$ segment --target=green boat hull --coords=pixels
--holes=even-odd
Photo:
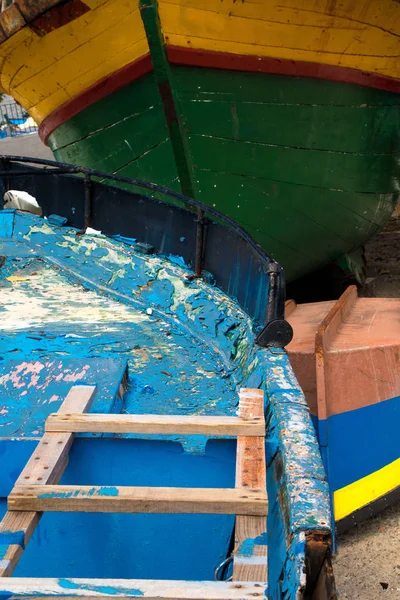
[[[292,281],[358,249],[385,224],[397,203],[399,185],[399,98],[397,94],[351,84],[296,77],[171,65],[171,82],[182,125],[195,197],[229,215],[248,230],[266,251],[283,265],[287,280]],[[161,98],[153,73],[149,73],[86,108],[53,131],[47,140],[57,160],[155,182],[180,190],[179,170]]]

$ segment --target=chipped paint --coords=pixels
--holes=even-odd
[[[254,538],[246,538],[240,545],[237,551],[237,554],[242,557],[252,557],[254,552],[255,546],[263,546],[268,545],[267,533],[262,533],[264,534],[258,536]]]
[[[0,382],[0,444],[7,442],[9,472],[0,485],[11,485],[12,471],[20,472],[22,451],[15,449],[41,436],[46,416],[57,409],[72,382],[97,383],[100,388],[91,410],[99,412],[236,415],[239,387],[259,387],[266,390],[268,489],[270,512],[268,523],[269,571],[271,597],[294,598],[304,586],[306,532],[330,532],[329,494],[317,443],[304,397],[285,354],[256,347],[252,321],[233,300],[201,280],[188,280],[185,268],[177,260],[172,263],[160,256],[138,254],[132,245],[100,235],[76,237],[76,230],[51,225],[36,217],[15,212],[13,236],[0,239],[0,253],[8,257],[0,271],[1,343]],[[180,467],[181,486],[189,486],[193,475],[207,486],[209,477],[224,478],[229,487],[229,460],[234,460],[234,444],[221,440],[215,443],[202,436],[158,436],[157,444],[127,435],[124,443],[140,444],[126,448],[123,459],[115,440],[100,440],[96,480],[84,485],[104,484],[90,489],[101,495],[115,495],[116,489],[108,479],[107,455],[114,456],[112,469],[116,478],[131,470],[142,478],[155,469],[166,486],[173,461]],[[200,526],[196,538],[202,549],[203,562],[191,561],[187,551],[177,549],[173,566],[165,556],[163,562],[176,577],[212,570],[226,553],[233,522],[226,517],[212,521],[213,540],[192,514],[192,525],[185,525],[187,531]],[[265,539],[247,539],[240,550],[244,557],[251,555],[253,545],[265,543]],[[144,522],[139,521],[136,550],[144,551],[142,535],[151,533]],[[172,526],[162,521],[163,534],[172,536],[180,522],[171,520]],[[128,365],[127,392],[121,397],[118,390]],[[162,553],[161,535],[153,533],[154,553]],[[142,575],[150,567],[136,561],[133,567]],[[110,563],[106,549],[104,562],[96,555],[96,560],[105,570]],[[126,521],[108,521],[102,516],[113,532],[114,524]],[[94,464],[82,455],[82,465]],[[287,589],[280,588],[283,576]],[[51,523],[61,523],[59,515]],[[150,460],[157,448],[157,459]],[[113,441],[115,446],[101,444]],[[155,485],[147,480],[142,485]]]
[[[71,580],[65,579],[58,579],[58,585],[63,589],[71,591],[86,591],[95,592],[100,595],[101,594],[105,594],[113,596],[119,596],[124,593],[131,595],[142,596],[145,594],[138,588],[129,588],[120,586],[107,586],[85,583],[77,583]]]

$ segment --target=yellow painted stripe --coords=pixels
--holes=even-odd
[[[388,493],[400,485],[400,458],[381,469],[334,492],[333,496],[334,506],[334,515],[336,521],[342,519],[357,510],[367,505]]]
[[[125,0],[92,0],[86,2],[93,10],[61,28],[42,37],[38,36],[28,28],[23,29],[0,46],[0,60],[3,60],[0,75],[0,84],[3,89],[14,96],[29,112],[38,123],[54,110],[98,81],[147,53],[148,46],[137,2],[129,2]]]
[[[400,3],[392,0],[343,0],[339,3],[325,0],[273,0],[254,2],[239,2],[215,0],[158,0],[162,26],[169,45],[237,54],[244,54],[303,61],[351,68],[400,78]],[[138,7],[138,0],[84,0],[91,10],[72,22],[41,37],[26,27],[0,45],[0,87],[15,97],[30,113],[38,123],[63,104],[83,92],[93,84],[146,54],[148,46]]]
[[[329,15],[327,6],[323,9],[324,1],[301,0],[293,9],[293,3],[284,2],[236,3],[222,3],[216,0],[159,0],[160,16],[164,31],[170,45],[238,54],[246,54],[343,66],[400,78],[400,45],[399,40],[400,6],[386,0],[372,3],[368,0],[348,0],[335,4],[346,5],[344,10],[336,10],[341,16],[336,16],[334,10]],[[391,17],[397,19],[397,30],[392,32]],[[369,9],[371,4],[379,4],[379,11]],[[376,20],[377,12],[380,16],[381,27]]]

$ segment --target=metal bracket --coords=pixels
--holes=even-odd
[[[256,344],[262,347],[272,347],[283,348],[290,343],[293,337],[293,330],[290,324],[285,319],[276,319],[266,324],[262,330],[258,335],[255,341]]]

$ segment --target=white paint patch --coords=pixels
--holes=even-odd
[[[143,311],[132,306],[128,306],[105,297],[93,291],[85,290],[81,285],[74,285],[59,273],[51,269],[44,269],[29,276],[12,281],[12,292],[7,288],[0,288],[1,324],[2,330],[18,330],[42,326],[51,322],[59,324],[72,323],[75,327],[77,323],[96,324],[106,323],[109,331],[113,331],[113,323],[124,322],[139,323],[150,319]]]

